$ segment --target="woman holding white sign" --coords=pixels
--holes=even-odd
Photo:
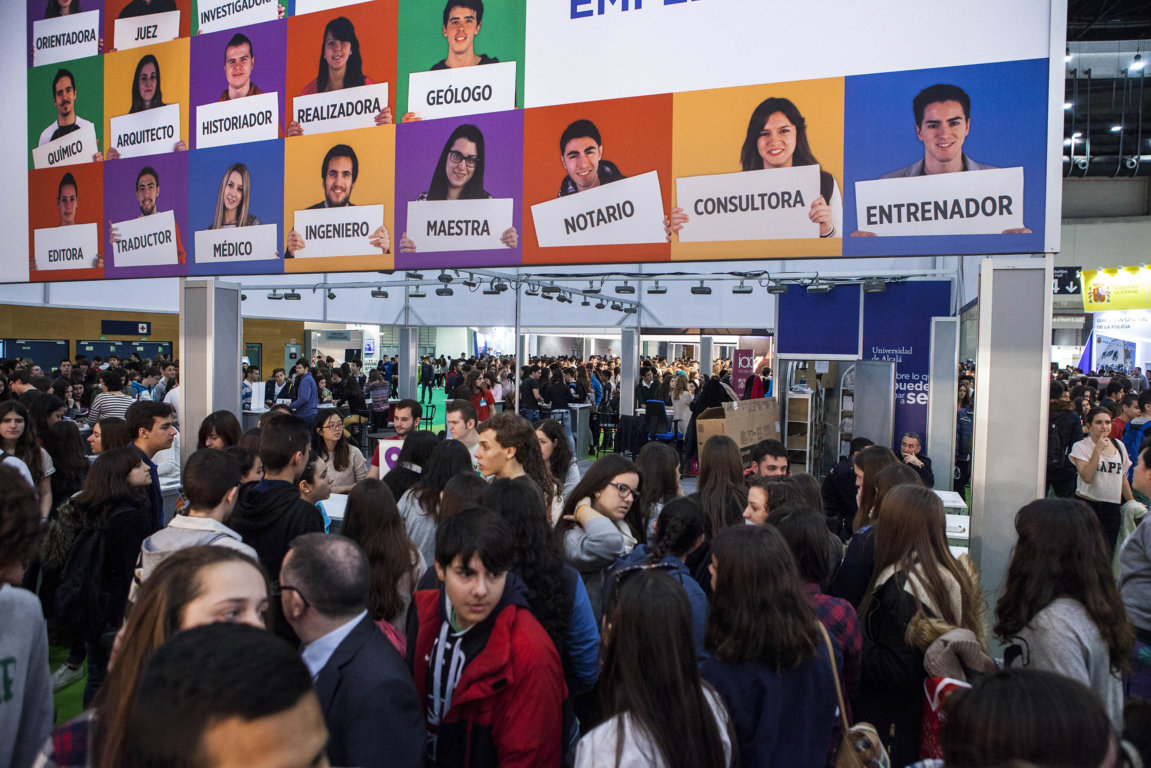
[[[317,77],[302,89],[301,96],[305,96],[374,84],[372,80],[364,74],[360,47],[353,23],[343,16],[330,20],[325,29]],[[394,123],[390,107],[386,106],[375,115],[375,125],[386,125]],[[289,121],[286,136],[299,136],[305,133],[297,120]]]
[[[130,115],[148,110],[166,106],[163,100],[159,62],[153,54],[145,54],[138,63],[133,77]],[[120,154],[115,147],[109,146],[107,154],[107,159],[120,159]],[[178,139],[173,147],[173,151],[187,151],[187,145],[182,139]]]
[[[249,214],[250,196],[250,172],[244,164],[237,163],[230,166],[225,173],[221,182],[212,225],[208,229],[216,229],[240,226],[257,226],[261,223],[257,216]]]
[[[468,200],[492,199],[493,195],[484,189],[485,147],[483,134],[476,125],[462,124],[454,130],[445,144],[434,170],[429,189],[418,196],[417,201]],[[513,225],[500,234],[500,242],[508,248],[516,248],[518,244],[518,232]],[[400,241],[400,253],[415,253],[417,249],[416,243],[409,239],[406,231]]]
[[[771,97],[760,103],[751,116],[740,154],[741,171],[748,171],[818,165],[807,138],[806,121],[793,102],[785,98]],[[820,193],[810,204],[808,213],[811,221],[820,225],[820,238],[835,237],[842,231],[842,199],[838,183],[830,173],[820,168]],[[665,221],[668,237],[680,231],[690,219],[682,207],[676,207]]]

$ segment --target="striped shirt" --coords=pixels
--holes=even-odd
[[[103,418],[114,417],[124,418],[126,412],[130,405],[134,402],[133,398],[126,396],[119,392],[101,392],[94,397],[88,415],[89,424],[95,424]]]

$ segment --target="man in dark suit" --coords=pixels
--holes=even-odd
[[[924,485],[928,488],[934,488],[934,478],[931,459],[921,453],[922,447],[922,439],[917,433],[907,432],[902,437],[899,452],[900,458],[918,474]]]
[[[280,574],[282,612],[303,643],[302,657],[311,674],[330,735],[327,753],[332,765],[419,767],[424,765],[426,746],[424,714],[412,677],[403,658],[367,612],[370,572],[366,556],[354,542],[342,536],[315,533],[296,537],[284,558]]]

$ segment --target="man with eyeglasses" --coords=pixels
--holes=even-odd
[[[136,195],[139,207],[139,217],[154,215],[157,211],[157,204],[160,193],[160,181],[158,172],[152,166],[144,166],[138,173],[136,181]],[[179,264],[184,264],[186,260],[186,253],[182,243],[178,222],[174,222],[175,238]],[[121,239],[118,230],[108,221],[109,240],[114,254],[117,242]]]
[[[482,24],[484,8],[482,0],[448,0],[443,13],[443,35],[448,43],[448,56],[430,68],[434,71],[462,67],[499,63],[498,58],[488,56],[484,54],[477,55],[474,50],[475,38],[479,34]]]
[[[52,86],[52,94],[58,117],[43,130],[38,140],[38,146],[42,146],[56,139],[85,127],[94,127],[93,123],[78,116],[75,110],[75,104],[78,94],[74,76],[69,70],[60,68],[55,75]],[[91,157],[92,161],[103,161],[103,155],[98,151]]]
[[[603,159],[603,149],[601,137],[597,127],[589,120],[581,119],[573,122],[565,130],[560,138],[561,162],[567,174],[561,183],[558,197],[563,197],[627,178],[614,163]]]

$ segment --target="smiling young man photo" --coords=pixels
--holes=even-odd
[[[448,0],[443,13],[443,36],[447,40],[448,56],[431,67],[432,71],[462,67],[499,63],[498,58],[474,53],[475,39],[479,34],[482,25],[484,9],[483,0]]]
[[[600,134],[596,126],[590,120],[582,119],[573,122],[565,129],[560,139],[561,162],[567,174],[561,183],[558,197],[563,197],[627,178],[614,163],[603,159],[603,148]]]
[[[920,91],[913,100],[916,136],[924,144],[924,157],[903,168],[884,174],[883,179],[920,176],[963,171],[973,171],[991,169],[996,167],[974,161],[963,152],[963,144],[970,131],[970,97],[961,87],[948,84],[937,84]]]

